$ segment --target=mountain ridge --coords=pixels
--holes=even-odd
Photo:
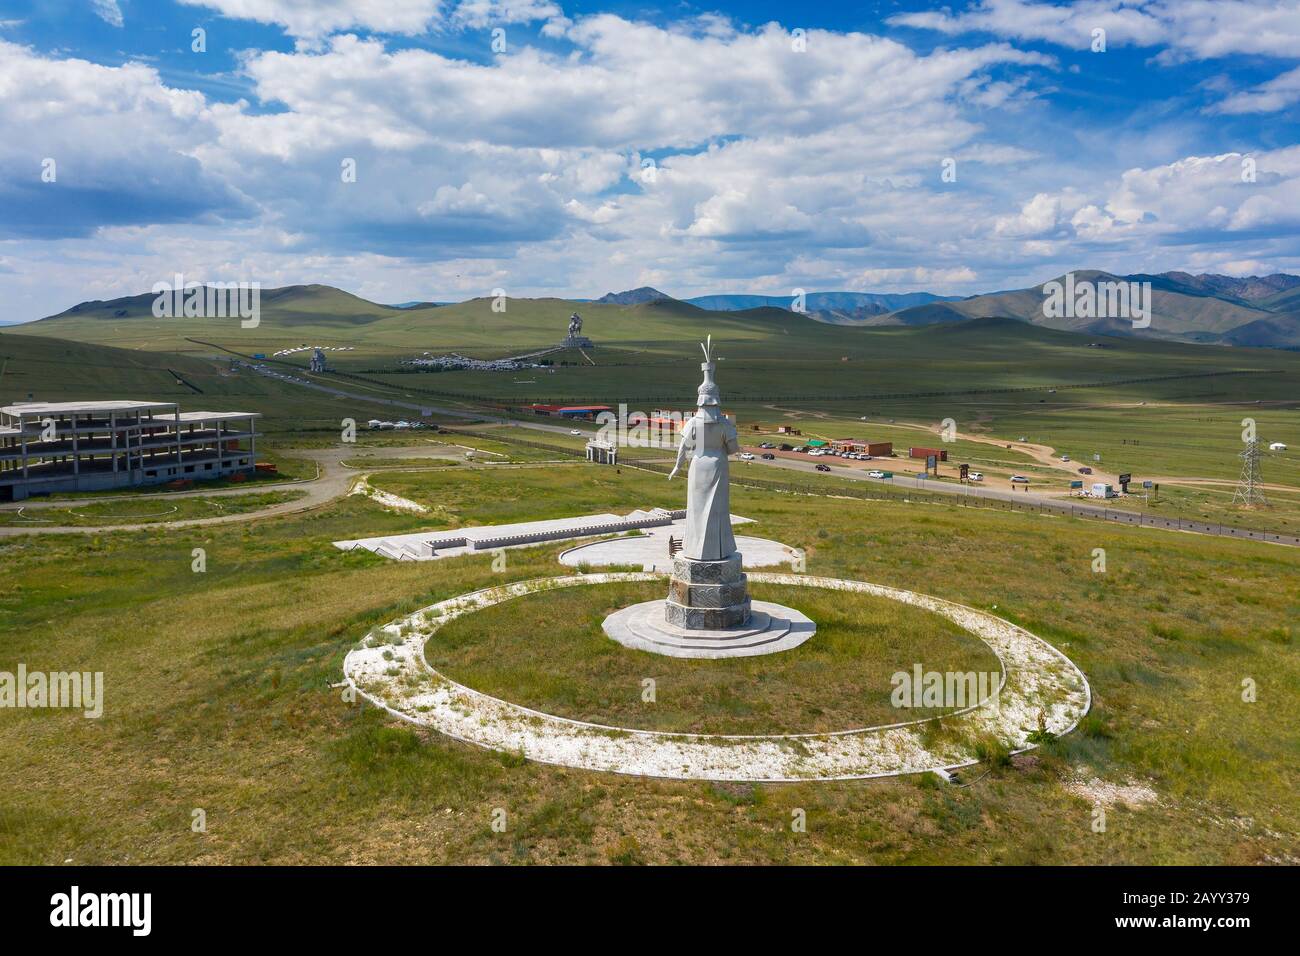
[[[794,319],[847,328],[931,325],[991,316],[1003,317],[1039,326],[1091,335],[1163,338],[1193,343],[1291,349],[1300,348],[1300,277],[1278,272],[1267,276],[1234,277],[1180,272],[1122,275],[1095,270],[1075,270],[1073,282],[1151,282],[1151,322],[1149,328],[1136,328],[1130,319],[1085,316],[1048,316],[1044,307],[1048,282],[1065,282],[1062,275],[1031,287],[956,297],[923,292],[899,293],[816,292],[805,294],[802,312],[793,311],[793,297],[725,294],[678,299],[650,286],[607,294],[596,300],[547,298],[522,300],[557,309],[648,309],[647,315],[726,314],[730,320],[786,323]],[[419,301],[386,306],[324,284],[298,284],[260,291],[262,309],[272,311],[277,329],[342,325],[386,327],[396,322],[411,331],[433,320],[433,313],[487,300],[481,297],[461,303]],[[57,333],[40,323],[129,322],[152,317],[153,292],[107,300],[88,300],[36,321],[5,326],[11,329],[30,328],[33,334]]]

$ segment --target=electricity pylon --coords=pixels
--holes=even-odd
[[[1263,482],[1259,464],[1260,456],[1259,441],[1250,439],[1239,456],[1243,461],[1240,479],[1233,500],[1234,504],[1240,503],[1252,507],[1257,506],[1268,507],[1269,503],[1263,491]]]

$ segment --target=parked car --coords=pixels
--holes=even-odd
[[[1092,474],[1092,469],[1086,466],[1078,468],[1078,472],[1082,474],[1088,475]]]
[[[575,436],[581,436],[582,432],[577,429],[570,430],[570,435]]]
[[[972,481],[979,482],[983,481],[984,477],[981,472],[968,472],[968,480]]]
[[[785,443],[778,445],[778,450],[786,451],[790,451],[794,450],[793,446]]]
[[[831,471],[831,468],[827,465],[819,463],[815,467],[816,471],[827,472]]]
[[[868,477],[876,479],[882,479],[886,477],[885,472],[878,470],[873,469],[867,473]]]
[[[751,453],[746,452],[739,455],[741,460],[750,461],[754,460],[755,456]]]
[[[775,455],[769,452],[761,454],[761,458],[765,460],[775,460]]]
[[[774,447],[773,443],[767,442],[762,442],[759,447],[765,449],[770,449]]]
[[[1012,475],[1010,479],[1011,483],[1024,483],[1026,484],[1030,482],[1030,478],[1020,475]]]
[[[1062,462],[1067,462],[1071,461],[1070,455],[1064,455],[1064,454],[1059,457]]]

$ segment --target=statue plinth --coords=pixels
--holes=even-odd
[[[742,555],[736,552],[723,560],[707,561],[678,556],[674,560],[674,568],[665,605],[665,621],[677,627],[692,629],[721,629],[744,626],[750,620],[751,604],[747,590],[747,578],[742,569]]]

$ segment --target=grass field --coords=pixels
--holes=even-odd
[[[4,668],[101,670],[105,675],[105,714],[97,721],[64,711],[0,711],[0,773],[25,785],[0,789],[0,862],[783,862],[1228,863],[1299,862],[1300,713],[1295,590],[1300,558],[1292,549],[1032,516],[782,495],[735,488],[733,509],[758,521],[749,530],[809,550],[809,572],[906,587],[993,611],[1048,638],[1080,665],[1093,685],[1094,710],[1077,732],[1028,757],[993,764],[978,782],[959,790],[923,777],[826,785],[728,786],[627,779],[524,763],[395,724],[378,712],[345,704],[336,688],[343,652],[372,627],[437,600],[500,581],[561,573],[554,545],[510,552],[505,572],[493,573],[490,555],[411,565],[330,548],[331,539],[420,528],[424,519],[388,513],[354,497],[309,514],[204,529],[0,540],[0,622],[6,635]],[[475,472],[471,483],[458,468],[384,477],[422,500],[443,502],[445,524],[487,523],[584,511],[622,511],[670,500],[663,477],[582,465]],[[191,572],[191,548],[207,549],[207,573]],[[1107,831],[1092,832],[1096,801],[1107,804]],[[807,811],[807,833],[789,831],[796,807]],[[489,828],[495,807],[509,813],[506,833]],[[1109,556],[1106,574],[1089,570],[1097,547]],[[1257,682],[1258,703],[1241,700],[1246,678]],[[191,830],[194,809],[206,811],[207,832]]]
[[[26,509],[21,513],[14,511],[0,512],[0,526],[15,527],[50,525],[61,526],[81,526],[143,524],[218,517],[241,514],[305,497],[305,491],[279,490],[260,493],[215,497],[197,496],[166,499],[160,496],[144,497],[140,500],[110,500],[75,506]]]
[[[702,661],[652,657],[609,640],[600,627],[604,618],[618,608],[665,596],[663,582],[519,598],[443,625],[426,646],[426,659],[435,669],[462,684],[547,713],[606,725],[663,731],[724,734],[810,733],[836,731],[929,717],[945,712],[943,708],[898,709],[890,705],[891,675],[921,661],[927,671],[998,672],[999,661],[982,643],[942,617],[879,598],[785,587],[753,586],[751,596],[797,607],[818,622],[815,639],[785,654],[725,661]],[[655,680],[655,701],[645,701],[642,681]]]

